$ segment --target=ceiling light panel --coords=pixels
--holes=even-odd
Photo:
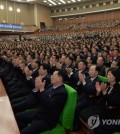
[[[56,5],[58,5],[52,0],[48,0],[51,4]]]
[[[65,4],[67,3],[63,0],[58,0],[62,3]]]
[[[93,1],[91,0],[7,0],[10,1],[20,2],[33,3],[31,4],[37,3],[42,5],[51,6],[57,6],[70,4],[82,2]]]

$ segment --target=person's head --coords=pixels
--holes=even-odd
[[[80,62],[81,58],[81,56],[79,55],[77,55],[76,60],[76,62]]]
[[[104,61],[103,57],[98,57],[97,62],[97,66],[101,67],[102,65],[103,67]]]
[[[64,71],[60,70],[56,71],[55,71],[51,77],[51,84],[56,85],[64,84],[62,83],[66,81],[68,77],[66,73]]]
[[[43,76],[47,75],[50,71],[50,65],[48,64],[42,64],[40,67],[39,71],[39,75]]]
[[[111,68],[118,69],[119,67],[119,60],[115,59],[116,60],[113,60],[111,64]]]
[[[102,54],[104,56],[102,57],[107,57],[109,55],[109,51],[108,50],[104,50]]]
[[[92,65],[89,70],[89,74],[91,78],[93,78],[97,77],[99,72],[99,68],[95,65]]]
[[[93,55],[97,53],[97,50],[94,46],[92,49],[92,53]]]
[[[111,68],[111,69],[108,70],[107,74],[108,82],[111,83],[116,83],[120,82],[120,70]]]
[[[82,71],[83,70],[85,70],[87,66],[87,62],[85,60],[81,60],[78,64],[78,69]]]
[[[84,53],[88,53],[89,50],[88,47],[84,47],[83,50]]]
[[[62,54],[60,61],[63,63],[65,63],[66,55],[67,54]]]
[[[87,59],[87,64],[92,64],[93,61],[91,56],[88,56]]]
[[[73,62],[73,57],[69,56],[67,56],[65,60],[65,64],[67,65],[71,65]]]
[[[40,57],[39,55],[40,59],[44,59],[44,54],[42,53],[40,53]]]
[[[33,61],[34,57],[34,56],[29,54],[27,57],[27,62],[30,63]]]
[[[32,69],[36,69],[40,67],[40,61],[35,59],[34,59],[31,64],[32,68]]]
[[[59,59],[59,55],[55,54],[52,56],[52,59],[56,61],[57,63]]]
[[[119,49],[114,49],[113,52],[113,56],[115,57],[119,56]]]

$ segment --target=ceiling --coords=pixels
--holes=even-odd
[[[21,2],[30,3],[34,3],[32,4],[36,3],[47,6],[51,7],[54,6],[59,6],[73,4],[77,3],[91,1],[95,1],[93,0],[11,0],[9,1]]]

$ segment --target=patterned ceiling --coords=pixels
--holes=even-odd
[[[94,1],[96,0],[8,0],[10,1],[21,2],[30,3],[34,3],[32,4],[36,3],[47,6],[51,7],[52,6],[59,6],[73,4],[83,2]]]

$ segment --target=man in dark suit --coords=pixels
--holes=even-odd
[[[103,76],[107,75],[105,73],[106,66],[104,64],[104,59],[101,55],[101,57],[98,57],[97,60],[97,65],[99,68],[99,75]]]
[[[33,60],[31,66],[32,64],[32,71],[28,69],[30,68],[26,67],[25,69],[25,73],[27,81],[26,82],[28,83],[26,87],[26,85],[24,86],[19,90],[16,89],[16,92],[14,89],[14,92],[10,93],[9,92],[9,96],[11,100],[22,96],[28,94],[30,92],[32,92],[30,91],[34,88],[34,84],[32,84],[30,80],[33,79],[35,79],[39,74],[39,70],[38,72],[40,64],[38,60],[35,59]]]
[[[73,74],[73,72],[70,73],[70,80],[71,84],[73,87],[73,88],[77,89],[77,82],[78,84],[79,78],[79,74],[81,73],[85,75],[86,76],[90,75],[88,73],[87,66],[87,62],[85,60],[81,60],[80,62],[79,60],[78,66],[78,70],[75,70]],[[74,81],[74,82],[73,83],[73,81]],[[77,91],[78,91],[79,90],[77,90]]]
[[[38,96],[39,92],[40,91],[36,90],[36,88],[33,88],[33,90],[26,96],[21,97],[13,100],[11,102],[12,107],[15,113],[18,112],[22,111],[29,108],[34,108],[38,105],[39,101]],[[51,82],[50,79],[51,75],[49,74],[50,68],[51,67],[47,64],[42,64],[40,67],[39,72],[39,76],[41,76],[43,82],[45,79],[45,89],[49,86]],[[35,80],[31,78],[31,82],[34,86],[35,87]]]
[[[97,99],[96,94],[96,88],[95,86],[96,82],[100,82],[99,81],[98,75],[99,69],[96,65],[92,65],[94,66],[91,66],[89,72],[89,76],[87,77],[86,78],[84,74],[79,74],[79,83],[78,88],[80,89],[82,93],[79,97],[76,108],[75,117],[74,128],[75,130],[78,129],[79,125],[79,114],[81,110],[85,109],[85,108],[90,106],[94,104],[95,102],[93,101]]]
[[[99,69],[96,65],[92,65],[90,68],[89,72],[89,76],[85,77],[85,75],[83,74],[79,74],[79,79],[78,88],[80,91],[81,89],[83,93],[80,95],[79,99],[80,99],[78,102],[78,106],[80,102],[82,106],[82,102],[80,100],[86,100],[87,101],[88,99],[88,103],[87,103],[88,105],[90,101],[89,100],[92,96],[96,96],[96,90],[95,85],[97,81],[98,83],[99,79],[98,77]]]
[[[31,64],[35,57],[34,55],[30,54],[28,54],[27,57],[27,63],[26,67],[28,67],[31,71],[32,69],[32,65]]]
[[[35,82],[35,86],[38,91],[39,91],[39,95],[38,96],[40,101],[39,102],[39,106],[36,110],[32,111],[28,111],[20,113],[17,114],[16,117],[18,123],[19,129],[20,127],[21,134],[38,134],[41,132],[51,129],[55,127],[59,119],[61,113],[63,109],[67,99],[67,92],[64,86],[63,82],[67,76],[66,75],[63,71],[59,70],[60,71],[55,71],[51,77],[51,83],[53,84],[46,89],[44,88],[45,84],[45,81],[42,82],[42,78],[41,77],[37,77]],[[27,124],[31,123],[30,124],[30,125]]]

